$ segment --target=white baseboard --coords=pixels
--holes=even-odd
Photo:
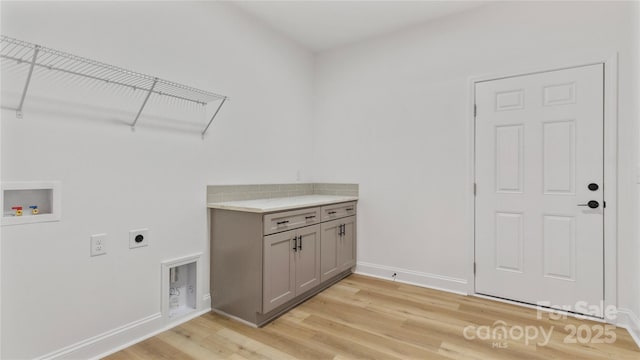
[[[464,295],[468,295],[468,281],[464,279],[445,276],[392,267],[364,262],[358,262],[355,273],[388,280],[393,280],[392,276],[393,272],[397,274],[395,281],[408,284],[445,291]]]
[[[196,311],[169,323],[159,312],[103,333],[49,353],[36,358],[37,360],[80,359],[99,359],[128,347],[158,334],[211,311],[210,306],[201,310]]]
[[[634,340],[640,349],[640,317],[629,309],[619,308],[617,313],[618,317],[617,325],[626,329]]]
[[[77,358],[79,353],[83,350],[93,347],[101,343],[107,342],[111,339],[115,339],[120,337],[124,334],[129,333],[135,330],[148,327],[148,325],[156,322],[162,318],[162,314],[159,312],[148,316],[129,323],[119,327],[70,345],[54,351],[36,358],[37,359],[62,359],[71,356]]]

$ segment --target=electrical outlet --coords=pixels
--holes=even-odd
[[[107,234],[93,234],[95,235],[91,235],[90,242],[90,254],[92,257],[95,256],[102,255],[106,254],[106,242]]]
[[[149,245],[149,230],[145,228],[145,229],[130,230],[129,235],[129,245],[130,249],[147,246]]]

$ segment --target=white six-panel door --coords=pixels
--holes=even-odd
[[[553,305],[574,307],[579,300],[598,306],[604,295],[603,242],[604,187],[603,177],[603,64],[507,78],[476,83],[476,197],[475,222],[476,292],[529,303],[548,302]]]

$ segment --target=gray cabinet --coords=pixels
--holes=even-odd
[[[296,280],[296,296],[304,293],[320,284],[320,259],[321,255],[320,250],[320,225],[308,226],[297,231],[299,239],[297,252],[294,250]]]
[[[341,224],[337,219],[332,221],[326,222],[321,224],[321,281],[324,282],[337,274],[339,269],[338,261],[339,225]]]
[[[343,231],[339,243],[339,248],[338,255],[340,270],[345,270],[350,268],[356,264],[356,216],[350,216],[342,220]]]
[[[323,206],[320,211],[323,222],[344,217],[351,216],[356,214],[356,202],[347,202],[345,203],[341,203]]]
[[[264,286],[263,295],[263,312],[266,313],[313,288],[320,283],[320,225],[314,225],[267,236],[264,239],[264,245],[263,282]]]
[[[264,234],[267,235],[314,224],[320,222],[320,208],[316,207],[315,208],[311,208],[273,213],[264,215]]]
[[[356,237],[356,216],[351,216],[344,218],[321,223],[321,282],[329,280],[334,276],[352,267],[356,264],[356,245],[355,241]]]
[[[295,268],[295,254],[292,248],[298,248],[294,237],[294,231],[287,231],[287,232],[266,236],[264,242],[263,287],[263,312],[267,312],[281,305],[294,298],[296,289]]]
[[[211,241],[210,252],[211,266],[210,287],[213,310],[254,325],[261,326],[313,295],[350,274],[355,262],[356,247],[355,220],[356,202],[345,202],[321,206],[303,207],[285,211],[261,213],[213,208],[210,213],[210,229]]]

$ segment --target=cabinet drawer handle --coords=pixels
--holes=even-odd
[[[305,219],[308,219],[306,220],[311,219],[312,219],[316,217],[315,215],[311,216],[306,216]]]
[[[355,209],[351,208],[347,208],[346,211],[352,211]]]
[[[336,214],[336,211],[329,211],[328,214],[331,215]]]
[[[289,223],[289,220],[284,220],[286,221],[281,221],[277,222],[277,225],[280,225]]]

